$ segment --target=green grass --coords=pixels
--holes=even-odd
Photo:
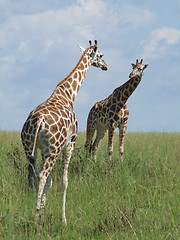
[[[120,164],[118,160],[118,135],[115,136],[114,143],[114,150],[111,163],[109,164],[107,158],[107,138],[104,139],[98,152],[97,159],[95,162],[90,158],[85,158],[83,147],[85,140],[85,133],[79,133],[76,144],[76,151],[74,151],[69,168],[69,184],[67,192],[66,211],[66,215],[68,222],[66,227],[62,226],[61,221],[61,202],[60,185],[61,161],[59,157],[53,171],[53,186],[48,195],[46,208],[43,216],[39,220],[35,216],[36,193],[28,189],[27,184],[27,162],[21,144],[19,132],[12,132],[0,131],[0,203],[1,207],[0,214],[0,239],[71,239],[97,239],[143,239],[155,239],[159,240],[164,239],[180,239],[180,147],[180,133],[127,133],[125,139],[124,163]]]

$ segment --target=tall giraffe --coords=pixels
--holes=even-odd
[[[28,168],[29,172],[28,179],[31,186],[35,185],[37,192],[37,205],[36,207],[38,215],[40,209],[44,209],[46,200],[47,193],[52,185],[52,179],[50,174],[60,152],[62,151],[62,173],[61,177],[62,197],[62,221],[66,223],[65,211],[66,191],[68,184],[68,168],[71,156],[74,148],[77,132],[77,121],[73,107],[73,103],[81,85],[90,66],[90,64],[103,70],[107,70],[107,65],[102,57],[103,53],[99,50],[96,39],[94,45],[89,40],[90,46],[86,49],[80,47],[83,52],[83,54],[76,66],[68,76],[58,83],[56,88],[50,97],[44,102],[36,107],[29,115],[22,129],[21,136],[22,142],[29,164]],[[42,158],[44,165],[39,175],[36,164],[36,156],[37,148],[41,150]]]
[[[124,145],[124,137],[126,132],[129,113],[126,102],[136,88],[140,82],[144,72],[144,69],[149,65],[142,65],[142,58],[139,63],[137,58],[136,64],[132,64],[133,70],[129,76],[130,79],[122,85],[114,90],[112,94],[111,94],[106,98],[94,104],[89,113],[87,121],[86,137],[86,141],[85,146],[87,153],[92,153],[94,158],[96,158],[97,151],[100,143],[106,133],[108,128],[108,157],[110,161],[113,150],[113,138],[115,130],[118,126],[119,130],[119,159],[122,163],[123,159]],[[96,137],[93,144],[93,137],[96,130]]]

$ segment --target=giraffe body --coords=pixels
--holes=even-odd
[[[65,211],[66,191],[68,184],[68,168],[70,160],[75,144],[77,132],[77,119],[73,107],[73,103],[85,76],[90,65],[95,66],[103,70],[107,70],[107,65],[102,58],[102,54],[97,45],[97,41],[95,41],[95,45],[93,46],[90,40],[90,46],[87,50],[83,49],[84,52],[78,63],[71,73],[63,80],[59,83],[51,96],[44,102],[36,107],[29,115],[22,129],[21,136],[22,142],[27,158],[29,161],[29,174],[28,178],[30,186],[36,185],[37,193],[37,212],[45,207],[45,205],[47,194],[52,184],[51,172],[58,156],[61,151],[62,153],[62,173],[61,178],[62,200],[62,221],[66,223]],[[39,175],[36,164],[36,157],[37,147],[41,150],[42,159],[44,164],[42,169]]]
[[[129,112],[127,107],[126,102],[138,85],[140,83],[144,69],[148,66],[142,64],[142,59],[139,63],[137,59],[136,64],[132,64],[134,70],[130,74],[130,79],[125,83],[119,87],[118,87],[106,98],[94,104],[89,113],[87,121],[86,140],[85,146],[87,153],[92,154],[95,159],[101,141],[105,135],[108,129],[108,157],[110,161],[113,150],[113,139],[116,127],[120,128],[119,129],[119,159],[122,163],[123,159],[124,145],[124,138],[127,128],[127,123]],[[93,137],[96,131],[96,137],[93,143]]]
[[[96,103],[91,109],[89,113],[87,122],[86,139],[85,147],[87,151],[88,152],[93,154],[93,158],[97,159],[96,158],[96,155],[100,144],[108,129],[108,157],[110,161],[112,159],[111,158],[113,150],[113,139],[116,127],[117,128],[119,128],[119,158],[121,162],[123,161],[124,141],[124,137],[126,132],[127,126],[127,122],[129,115],[129,111],[126,104],[125,103],[123,107],[118,106],[115,110],[116,112],[114,113],[110,110],[114,108],[112,107],[107,102],[111,101],[109,96],[109,99],[105,99],[101,101]],[[96,131],[96,137],[94,141],[94,143],[91,142]]]

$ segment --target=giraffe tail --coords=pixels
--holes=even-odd
[[[35,156],[32,156],[32,155],[28,157],[29,162],[28,171],[29,173],[28,178],[28,182],[30,187],[33,188],[34,184],[37,190],[38,186],[39,176],[39,174],[36,164],[36,160]]]

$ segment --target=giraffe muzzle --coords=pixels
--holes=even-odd
[[[107,66],[103,66],[101,69],[104,71],[108,70],[108,67]]]

